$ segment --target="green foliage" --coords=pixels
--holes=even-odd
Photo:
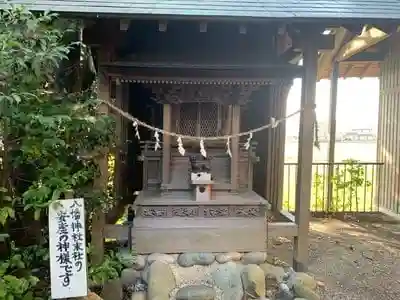
[[[112,251],[108,251],[105,255],[104,259],[101,264],[97,265],[93,265],[93,264],[89,267],[88,274],[90,282],[94,285],[102,285],[108,281],[115,279],[120,277],[121,273],[124,268],[124,261],[122,256],[118,253]]]
[[[372,184],[367,178],[364,166],[359,163],[359,161],[352,159],[343,160],[344,165],[339,165],[336,169],[333,178],[331,179],[333,187],[333,193],[332,202],[328,210],[329,212],[348,211],[361,211],[360,202],[360,195],[365,196],[365,189],[371,186]],[[327,194],[325,185],[329,179],[318,173],[315,173],[313,183],[313,193],[315,200],[312,205],[313,210],[320,210],[325,207]]]
[[[37,276],[33,276],[31,270],[38,267],[37,263],[49,259],[48,250],[35,245],[24,249],[18,249],[14,247],[8,260],[0,262],[0,299],[29,300],[38,299],[44,299],[41,297],[37,297],[34,292],[35,287],[37,286],[40,280]]]
[[[98,112],[99,101],[97,97],[95,82],[90,89],[82,91],[72,88],[77,84],[64,79],[69,75],[63,73],[79,73],[82,67],[82,63],[70,63],[70,56],[79,44],[87,55],[90,50],[74,40],[67,40],[74,36],[77,28],[75,22],[66,22],[49,13],[35,15],[21,8],[0,11],[0,229],[6,230],[10,219],[24,220],[32,214],[37,221],[45,213],[49,204],[58,199],[66,192],[73,190],[76,196],[85,198],[87,213],[90,218],[93,209],[99,207],[107,207],[113,200],[110,186],[104,190],[93,190],[93,179],[100,174],[95,159],[102,154],[100,149],[106,148],[113,144],[114,123],[111,118]],[[39,279],[30,273],[34,269],[48,268],[48,253],[40,244],[27,248],[14,250],[9,260],[0,262],[0,299],[30,300],[38,295],[33,291]],[[105,279],[112,277],[121,272],[115,256],[110,254],[102,266],[90,267],[93,277]],[[48,290],[48,279],[46,273],[40,272],[40,281],[47,284],[38,290]],[[45,299],[45,295],[38,298]]]
[[[327,209],[327,186],[328,180],[327,167],[323,170],[317,168],[313,168],[312,192],[311,207],[312,211],[327,211],[331,212],[352,211],[360,211],[373,209],[372,204],[372,195],[371,188],[372,184],[369,179],[371,174],[366,173],[368,169],[358,161],[353,159],[348,159],[335,166],[334,175],[331,179],[333,189],[332,202]],[[294,212],[295,180],[295,176],[289,178],[285,178],[284,186],[285,200],[283,204],[284,208]],[[361,197],[364,200],[361,206]]]
[[[101,201],[101,194],[90,195],[88,188],[98,171],[94,161],[98,149],[111,143],[113,124],[109,117],[97,113],[96,109],[99,104],[96,94],[92,89],[79,93],[67,93],[65,89],[57,88],[56,79],[62,61],[66,59],[73,46],[64,46],[63,35],[71,29],[56,27],[55,16],[50,13],[37,17],[31,13],[20,9],[1,12],[0,38],[2,45],[0,53],[0,115],[4,152],[8,151],[11,155],[3,154],[2,159],[3,169],[25,170],[15,178],[6,182],[7,186],[0,187],[14,192],[11,196],[13,201],[22,201],[26,210],[33,209],[37,211],[36,217],[40,217],[40,213],[52,201],[58,199],[65,191],[72,190],[85,195],[95,207]],[[28,182],[28,188],[21,191],[15,186],[20,181]],[[0,218],[6,215],[13,216],[8,209]]]

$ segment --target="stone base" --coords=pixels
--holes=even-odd
[[[218,252],[226,252],[231,251],[244,252],[261,251],[265,250],[267,235],[267,213],[269,206],[267,202],[254,193],[235,194],[231,193],[217,193],[216,199],[204,202],[189,200],[187,194],[175,191],[153,198],[144,194],[136,202],[136,215],[132,232],[136,252],[148,254],[153,253]]]
[[[133,292],[131,300],[238,300],[251,299],[292,300],[296,299],[319,300],[320,298],[316,291],[317,283],[312,277],[304,273],[295,273],[293,269],[269,262],[266,252],[250,252],[246,253],[232,252],[225,253],[194,253],[168,254],[154,253],[147,256],[140,255],[135,258],[125,257],[127,269],[123,270],[121,279],[124,285],[129,287]]]
[[[207,252],[221,252],[236,251],[240,252],[261,251],[265,249],[267,234],[266,218],[164,218],[136,218],[132,234],[134,238],[134,248],[137,253],[146,254],[162,252],[163,253]]]

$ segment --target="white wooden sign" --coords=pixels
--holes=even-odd
[[[52,299],[69,298],[87,296],[88,289],[87,280],[87,264],[86,249],[85,226],[85,218],[84,199],[69,199],[57,201],[49,206],[49,234],[51,285],[51,295]]]

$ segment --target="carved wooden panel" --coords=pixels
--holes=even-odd
[[[137,210],[138,215],[145,218],[169,218],[173,217],[192,218],[202,217],[207,218],[224,218],[231,217],[254,218],[264,218],[268,208],[264,205],[220,205],[216,206],[212,205],[197,204],[195,205],[180,205],[146,206],[139,206]]]
[[[253,92],[259,89],[259,85],[249,84],[150,84],[146,86],[152,91],[153,95],[152,99],[157,102],[162,103],[176,104],[183,103],[200,103],[211,102],[223,105],[228,105],[235,104],[244,105],[250,101],[250,97]]]

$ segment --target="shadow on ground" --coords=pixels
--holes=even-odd
[[[324,282],[324,288],[322,294],[322,299],[337,300],[394,300],[400,299],[400,223],[362,222],[354,219],[346,221],[334,219],[314,219],[311,224],[309,253],[310,253],[309,271],[320,281]],[[291,264],[293,244],[291,240],[281,238],[268,241],[269,253]]]

